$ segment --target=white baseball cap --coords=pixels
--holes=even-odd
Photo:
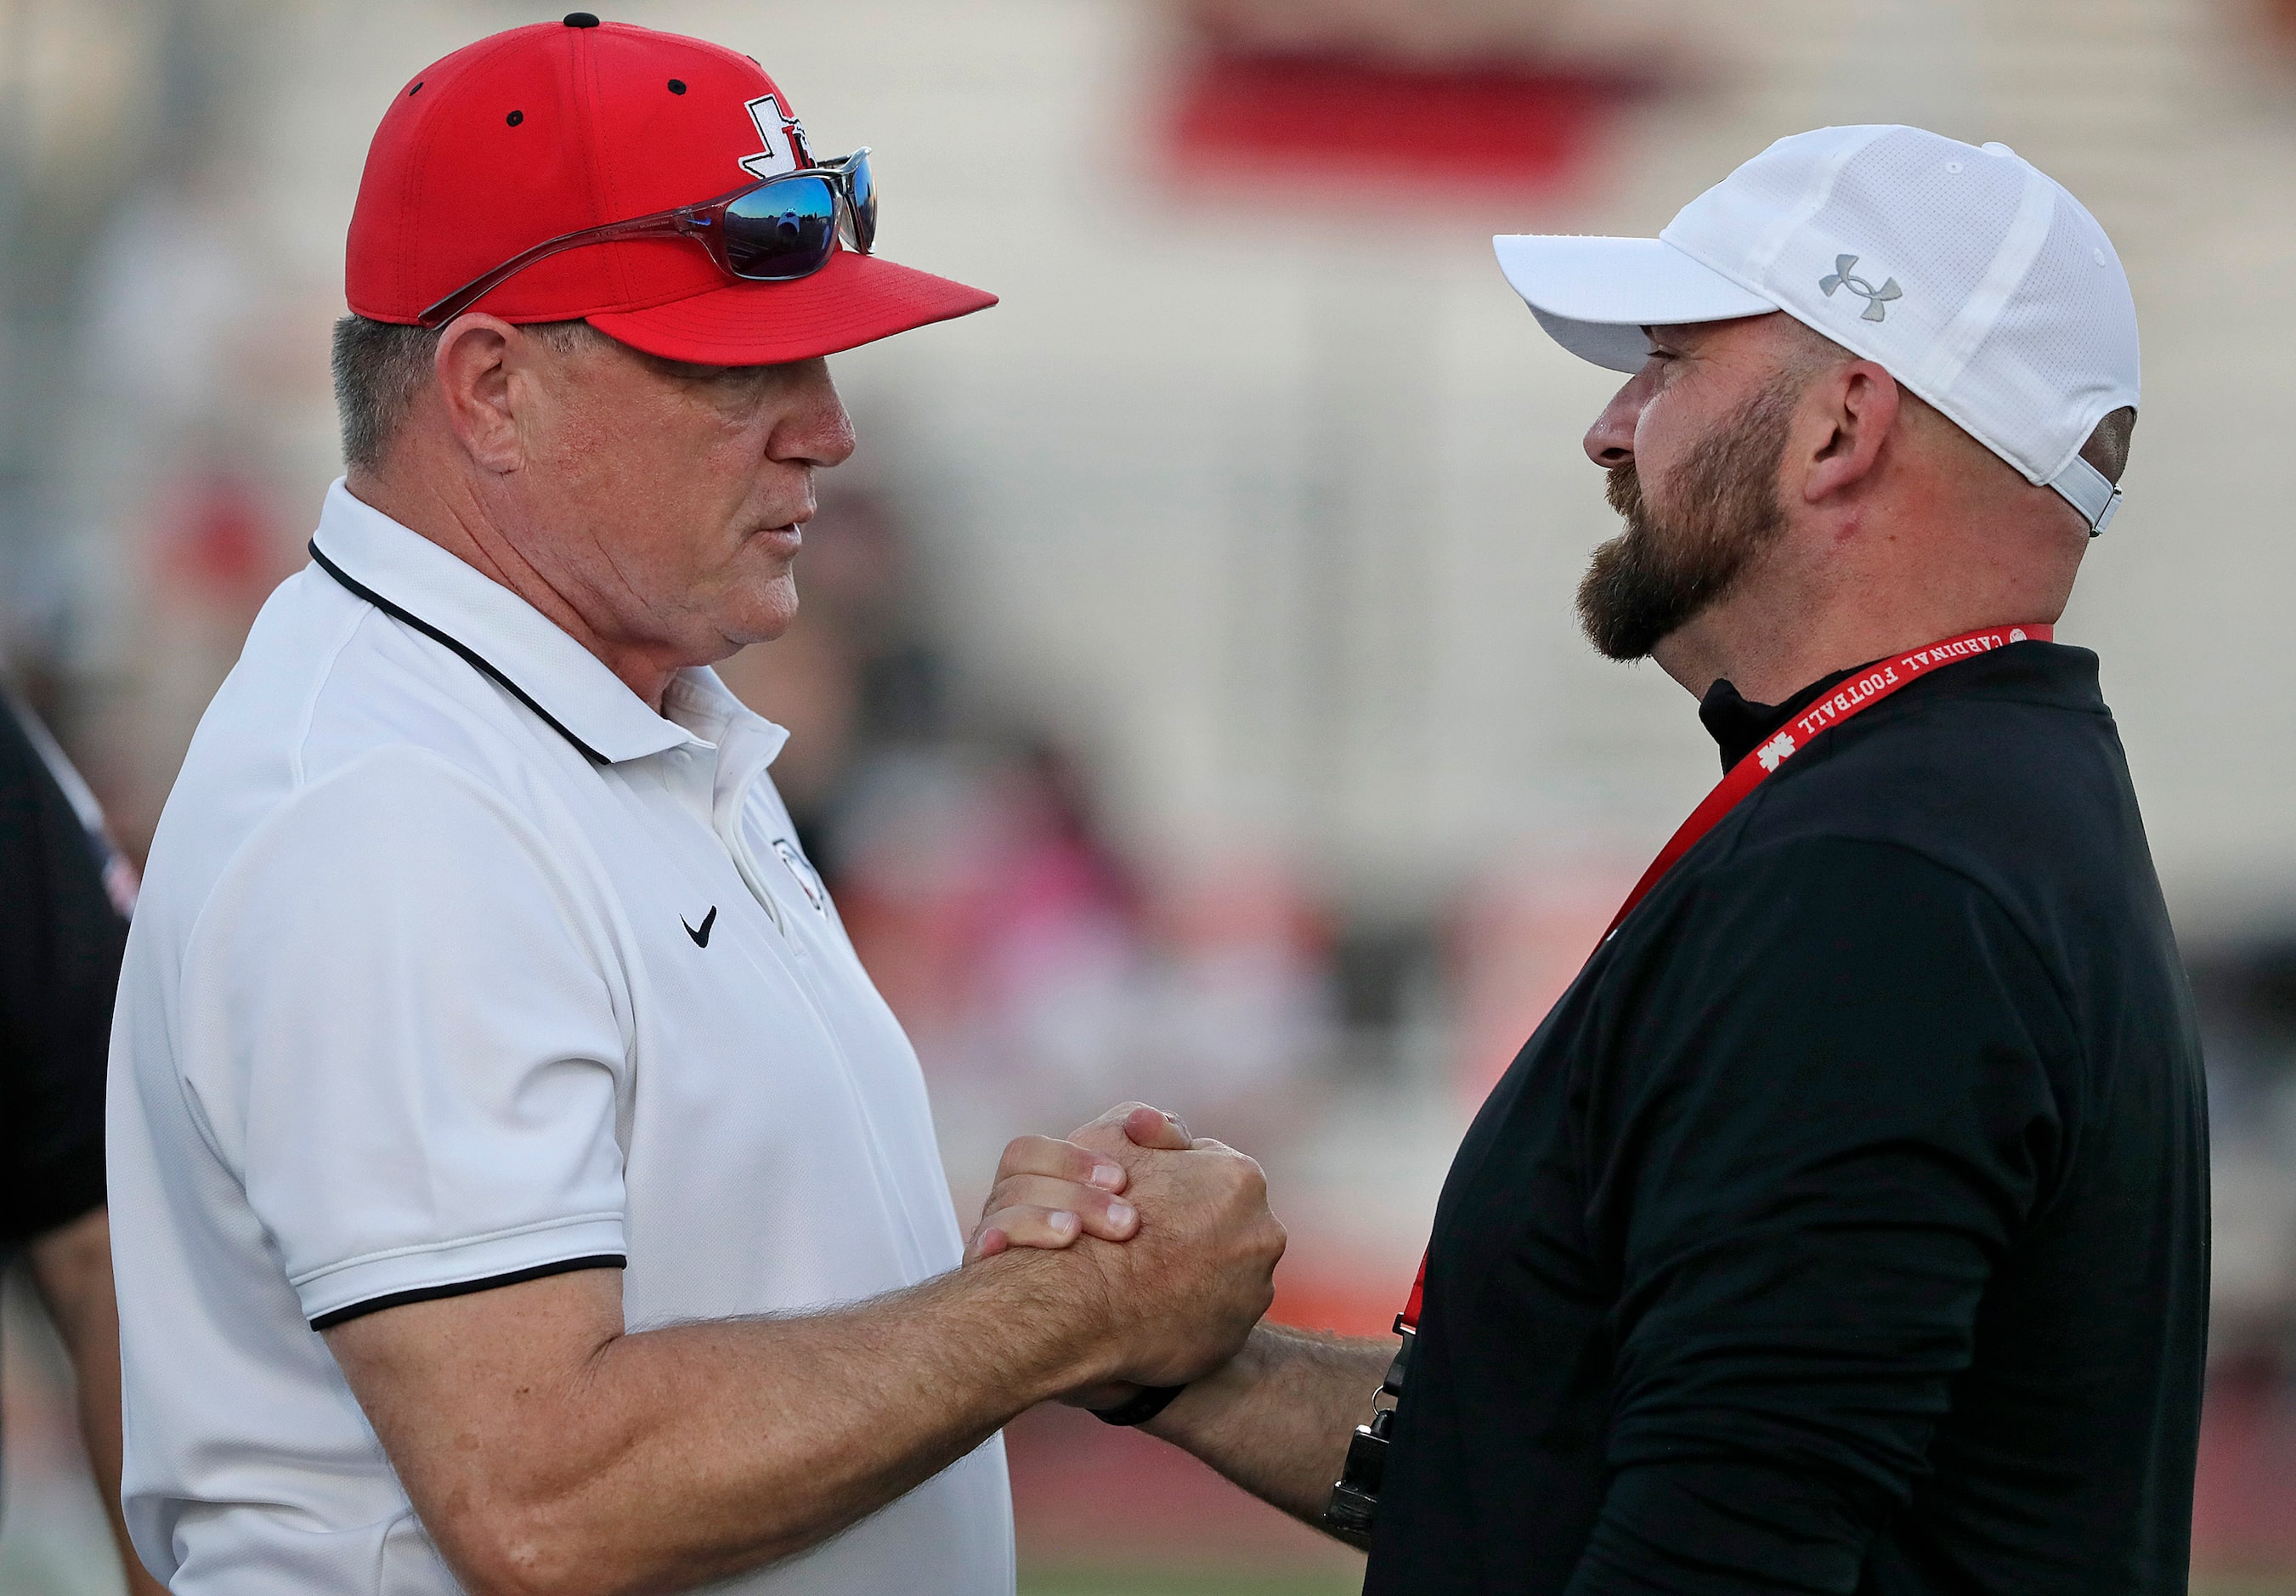
[[[1580,358],[1623,373],[1638,371],[1649,352],[1640,329],[1783,311],[1878,365],[2037,483],[2055,489],[2100,532],[2113,515],[2120,491],[2078,453],[2103,415],[2140,401],[2138,334],[2133,298],[2119,259],[2100,224],[2063,188],[2000,143],[1977,147],[1907,126],[1831,128],[1781,139],[1685,206],[1656,239],[1503,234],[1493,241],[1502,269],[1550,336]]]

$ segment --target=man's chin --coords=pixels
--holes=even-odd
[[[1583,634],[1599,654],[1616,662],[1631,663],[1650,657],[1660,642],[1688,620],[1677,596],[1660,590],[1647,573],[1636,568],[1628,538],[1623,535],[1598,547],[1576,595],[1576,610]]]
[[[1662,620],[1648,616],[1591,618],[1581,609],[1581,630],[1598,654],[1615,663],[1637,663],[1645,660],[1656,660],[1663,666],[1663,655],[1670,643],[1681,636],[1711,605],[1704,603],[1685,613],[1671,613]]]
[[[755,643],[773,642],[783,636],[793,623],[800,607],[793,579],[785,572],[763,584],[741,592],[715,616],[715,629],[724,640],[726,656]]]

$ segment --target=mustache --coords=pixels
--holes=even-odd
[[[1638,471],[1635,462],[1629,461],[1622,465],[1607,468],[1603,496],[1608,506],[1626,522],[1630,530],[1644,523],[1646,518]]]

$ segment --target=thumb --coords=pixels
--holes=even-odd
[[[1111,1108],[1089,1124],[1077,1130],[1069,1139],[1076,1144],[1119,1156],[1129,1146],[1155,1150],[1187,1150],[1192,1144],[1188,1131],[1175,1115],[1135,1101]]]
[[[1188,1150],[1193,1144],[1189,1132],[1177,1115],[1145,1106],[1134,1107],[1122,1123],[1127,1139],[1139,1147],[1162,1150]]]

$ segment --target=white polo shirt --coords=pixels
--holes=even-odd
[[[381,1306],[625,1261],[628,1325],[819,1308],[904,1287],[957,1266],[962,1248],[914,1054],[856,958],[767,771],[786,734],[744,709],[707,669],[683,672],[659,716],[571,638],[504,588],[352,497],[339,481],[329,493],[309,565],[273,595],[201,725],[157,831],[119,993],[109,1107],[110,1191],[124,1342],[127,1517],[141,1556],[181,1596],[441,1596],[456,1591],[316,1327]],[[741,1591],[1009,1596],[1014,1585],[1009,1487],[996,1439],[907,1496],[813,1551],[725,1587]]]

